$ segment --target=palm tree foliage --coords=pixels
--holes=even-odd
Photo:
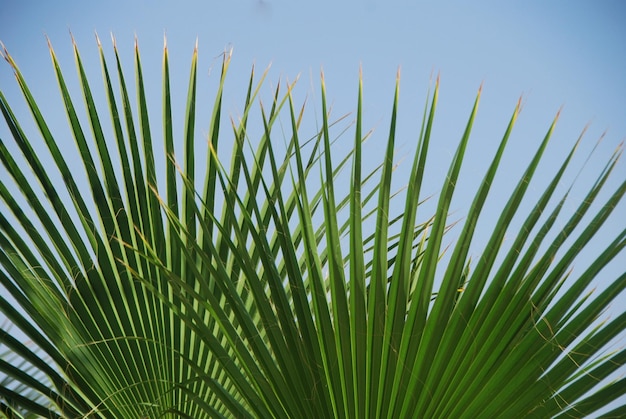
[[[66,160],[64,139],[54,136],[12,57],[4,51],[52,160],[43,162],[38,141],[25,134],[4,95],[0,94],[0,110],[24,161],[17,161],[2,138],[0,154],[7,177],[0,180],[0,280],[4,288],[0,301],[2,313],[0,407],[9,417],[300,417],[579,417],[590,414],[626,393],[626,379],[609,380],[625,361],[626,350],[607,352],[607,345],[626,330],[626,313],[602,324],[596,319],[626,287],[626,274],[607,279],[611,284],[593,296],[585,290],[626,244],[626,229],[617,232],[579,274],[569,268],[626,193],[625,181],[599,205],[595,200],[615,166],[622,149],[615,151],[569,219],[558,216],[569,194],[558,192],[576,144],[526,214],[519,211],[553,130],[553,123],[488,233],[489,240],[474,264],[468,250],[519,110],[518,104],[465,217],[453,227],[448,215],[478,105],[480,90],[431,214],[417,219],[440,83],[435,85],[426,104],[406,192],[394,198],[392,177],[399,89],[396,83],[387,148],[378,168],[364,170],[362,142],[370,135],[362,130],[362,89],[359,77],[356,117],[349,132],[354,137],[352,151],[339,157],[333,152],[334,124],[329,119],[323,76],[321,82],[321,128],[311,137],[300,127],[305,106],[297,106],[291,94],[295,84],[277,85],[268,107],[258,98],[265,74],[257,81],[252,70],[241,117],[225,129],[222,101],[230,55],[225,53],[205,148],[195,144],[197,47],[193,54],[182,139],[174,136],[167,46],[163,56],[162,145],[157,147],[149,121],[141,57],[135,47],[136,105],[131,104],[129,87],[114,43],[114,62],[107,60],[98,41],[112,135],[105,135],[103,109],[97,111],[90,84],[75,43],[74,53],[87,117],[80,117],[52,48],[53,66],[82,165]],[[452,227],[459,234],[444,258],[444,234]],[[230,159],[217,155],[218,145],[232,139]],[[626,415],[626,407],[620,405],[607,415]],[[520,229],[514,229],[513,216],[523,218]],[[394,199],[405,207],[392,215]],[[53,181],[53,171],[64,184]]]

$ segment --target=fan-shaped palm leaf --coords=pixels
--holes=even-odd
[[[521,215],[521,205],[553,131],[553,124],[512,192],[476,264],[469,259],[470,244],[519,111],[519,103],[464,220],[455,225],[461,234],[442,260],[444,234],[451,227],[448,215],[478,107],[479,93],[431,215],[418,217],[438,94],[438,81],[425,109],[401,212],[393,217],[392,179],[399,86],[397,82],[386,149],[380,167],[363,173],[362,87],[359,79],[353,150],[342,157],[332,151],[336,132],[345,136],[342,121],[330,122],[323,76],[321,84],[321,129],[309,136],[301,126],[305,110],[292,99],[293,84],[277,85],[269,107],[259,99],[265,73],[257,82],[252,71],[240,119],[231,121],[232,134],[227,134],[222,108],[223,89],[231,55],[225,53],[205,148],[199,149],[196,140],[197,47],[193,54],[181,149],[175,145],[167,47],[163,57],[162,128],[151,127],[139,50],[135,48],[136,102],[133,106],[116,46],[114,63],[108,62],[98,42],[112,134],[102,126],[105,112],[97,108],[77,47],[73,47],[87,118],[81,117],[51,47],[52,61],[83,171],[65,157],[66,141],[53,134],[11,55],[4,51],[51,157],[44,159],[39,140],[26,135],[4,95],[0,94],[0,109],[21,156],[15,156],[1,138],[0,155],[7,176],[0,181],[0,282],[3,287],[0,309],[7,319],[1,331],[0,407],[10,417],[304,417],[579,417],[591,413],[626,393],[625,379],[606,381],[624,363],[625,352],[607,353],[607,345],[626,330],[626,312],[604,325],[595,320],[626,287],[626,274],[607,279],[611,284],[596,295],[584,295],[585,289],[625,247],[626,229],[620,229],[582,273],[572,274],[569,267],[607,219],[626,191],[625,181],[598,207],[596,201],[622,150],[615,151],[571,218],[557,222],[567,196],[555,196],[574,152],[575,145],[530,212]],[[223,142],[232,152],[230,159],[217,152]],[[163,160],[152,135],[162,135]],[[520,228],[514,230],[513,217],[526,216]],[[514,238],[509,246],[502,245],[505,233]],[[624,405],[611,414],[624,415]]]

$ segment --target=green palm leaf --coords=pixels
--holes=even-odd
[[[228,121],[222,109],[224,87],[231,56],[225,52],[208,129],[206,148],[200,149],[196,138],[198,50],[193,51],[182,138],[176,139],[167,46],[163,54],[162,128],[151,128],[140,54],[135,44],[135,103],[114,41],[114,64],[108,62],[98,39],[106,103],[98,105],[75,42],[74,53],[85,115],[72,96],[51,46],[53,67],[83,169],[66,160],[64,139],[55,136],[10,54],[2,53],[14,72],[41,138],[26,135],[6,98],[0,91],[0,108],[12,139],[0,138],[0,158],[7,176],[0,180],[0,310],[5,318],[0,335],[0,410],[9,417],[357,417],[578,417],[590,415],[626,393],[625,379],[610,380],[624,363],[625,350],[610,352],[612,341],[626,331],[626,313],[605,324],[596,320],[626,287],[626,273],[608,279],[602,269],[625,251],[626,229],[622,228],[578,274],[571,267],[626,193],[626,180],[603,201],[601,196],[622,152],[620,147],[611,157],[568,220],[560,214],[575,184],[558,197],[578,141],[534,204],[525,194],[544,156],[556,119],[513,190],[475,263],[469,252],[494,180],[504,172],[499,167],[520,110],[517,106],[464,219],[453,226],[448,216],[478,110],[479,92],[432,213],[423,214],[423,189],[439,91],[439,79],[426,103],[406,190],[402,194],[392,191],[399,93],[398,73],[385,154],[378,167],[364,173],[363,90],[360,76],[354,123],[330,117],[323,74],[321,80],[321,129],[308,134],[301,125],[306,110],[292,98],[296,83],[276,86],[268,105],[262,101],[265,73],[258,79],[252,70],[240,118]],[[337,155],[333,143],[353,129],[354,146],[347,155]],[[444,257],[444,235],[452,228],[461,232]],[[596,294],[584,293],[601,274],[609,285]],[[623,416],[624,406],[615,405],[607,415]],[[229,158],[218,151],[223,144],[233,149]],[[20,150],[20,157],[10,153],[9,140]],[[45,144],[51,156],[44,160],[41,150]],[[111,139],[102,125],[112,123]],[[505,234],[513,238],[510,245],[502,245]],[[518,230],[513,222],[515,216],[523,220]],[[162,135],[162,159],[156,145]],[[394,215],[398,199],[405,205]],[[535,205],[524,214],[523,203]]]

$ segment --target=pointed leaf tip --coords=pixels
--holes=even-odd
[[[102,47],[101,42],[98,35],[97,31],[94,31],[94,33],[96,40],[98,48],[101,48]]]
[[[591,121],[590,121],[586,123],[581,132],[580,137],[582,137],[586,132],[589,128],[591,124]],[[598,144],[602,140],[606,133],[606,131],[604,131],[600,137],[600,139],[598,140]]]
[[[556,122],[559,118],[564,106],[565,105],[561,105],[561,106],[558,110],[554,119],[555,124]]]
[[[1,40],[0,42],[0,56],[6,60],[7,61],[9,61],[8,57],[9,55],[7,50],[3,42]]]

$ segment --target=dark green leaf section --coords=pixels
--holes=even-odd
[[[483,223],[492,184],[507,173],[500,167],[520,109],[518,103],[462,221],[453,226],[449,217],[478,110],[480,90],[430,213],[420,205],[433,186],[426,185],[431,141],[435,141],[439,79],[427,97],[420,123],[413,127],[415,151],[404,193],[393,191],[401,80],[398,72],[386,142],[363,131],[363,87],[359,75],[355,116],[352,124],[331,115],[323,74],[321,78],[321,127],[307,133],[306,108],[294,101],[294,84],[279,84],[267,94],[265,78],[251,71],[240,113],[228,120],[222,107],[231,52],[224,53],[212,110],[198,109],[198,47],[193,50],[185,106],[172,101],[168,48],[163,47],[161,126],[151,126],[150,90],[136,43],[133,84],[129,83],[114,41],[111,60],[98,42],[103,85],[89,77],[75,43],[74,52],[79,85],[74,93],[51,47],[51,60],[79,161],[70,161],[65,151],[71,140],[54,135],[18,67],[6,50],[2,54],[13,70],[39,135],[28,136],[0,91],[0,110],[12,138],[0,138],[0,157],[5,175],[0,181],[0,308],[6,321],[0,329],[0,412],[9,417],[152,417],[371,418],[579,417],[588,416],[626,394],[624,379],[609,381],[625,362],[626,352],[607,350],[626,329],[626,314],[601,324],[597,320],[626,288],[626,274],[609,274],[605,268],[625,252],[626,230],[613,213],[626,192],[626,182],[607,192],[607,179],[614,174],[621,149],[611,155],[580,203],[570,203],[575,184],[563,187],[579,138],[552,178],[536,179],[556,123],[556,117],[520,179],[514,183],[499,218]],[[602,243],[586,266],[571,270],[582,251],[607,221],[616,226],[613,242]],[[470,251],[478,227],[487,225],[487,244],[473,260]],[[354,143],[347,155],[336,154],[334,146],[347,138]],[[382,160],[369,171],[371,150],[379,150]],[[608,285],[595,293],[586,293],[599,277]],[[459,237],[446,249],[446,233],[453,228]],[[606,417],[624,416],[624,407],[615,405]],[[107,102],[97,104],[93,91],[102,88]],[[561,214],[566,203],[576,209],[568,219]],[[539,198],[526,196],[532,183]],[[174,122],[179,104],[182,125]]]

